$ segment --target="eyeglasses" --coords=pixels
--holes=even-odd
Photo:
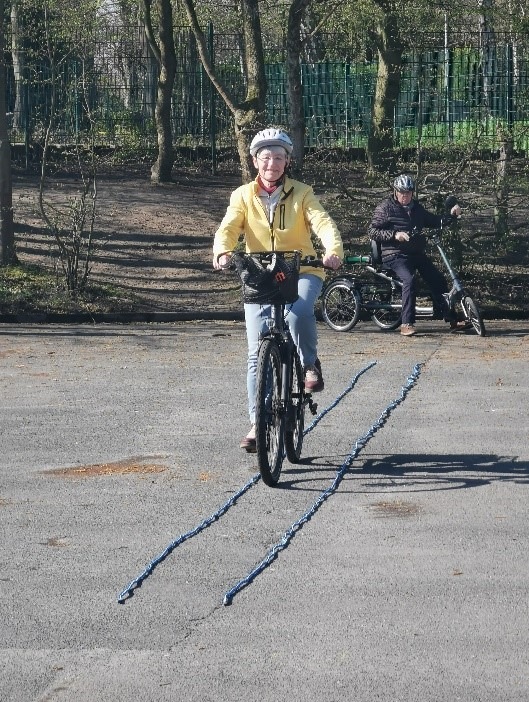
[[[280,155],[260,155],[256,157],[258,158],[257,159],[262,162],[274,162],[280,164],[285,163],[287,159],[286,160],[286,156]]]

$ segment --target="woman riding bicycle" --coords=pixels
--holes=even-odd
[[[244,238],[247,253],[300,250],[302,257],[316,255],[311,238],[311,231],[320,239],[325,252],[323,259],[324,266],[334,269],[340,268],[343,256],[343,245],[337,226],[318,200],[310,186],[290,178],[287,174],[293,148],[289,135],[281,129],[269,128],[257,133],[251,142],[250,153],[258,173],[255,180],[238,188],[232,193],[226,213],[215,235],[213,249],[213,265],[217,270],[226,266],[241,234]],[[321,290],[325,275],[323,270],[301,266],[297,301],[288,306],[286,317],[304,367],[306,391],[318,392],[324,389],[324,382],[317,354],[317,333],[314,307]],[[251,430],[239,445],[247,451],[255,451],[255,420],[256,370],[260,333],[266,331],[266,320],[270,315],[270,305],[244,304],[248,351],[247,389]]]
[[[449,216],[442,217],[429,212],[417,201],[413,199],[415,184],[411,177],[403,174],[398,176],[393,183],[393,194],[378,205],[375,210],[369,231],[370,239],[380,242],[383,265],[395,272],[402,282],[402,319],[401,334],[405,336],[415,335],[416,271],[420,274],[430,289],[433,303],[434,317],[451,322],[452,328],[456,328],[460,322],[447,318],[448,312],[444,294],[449,291],[445,275],[434,265],[425,252],[427,239],[422,232],[423,227],[437,228],[461,213],[461,208],[457,204],[452,207]]]

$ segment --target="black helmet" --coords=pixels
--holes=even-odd
[[[403,174],[394,179],[393,185],[394,189],[401,193],[406,192],[415,191],[415,185],[414,180],[409,176]]]

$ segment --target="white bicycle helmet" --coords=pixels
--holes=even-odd
[[[257,155],[258,151],[265,147],[276,146],[280,146],[284,148],[289,156],[292,154],[293,148],[292,142],[288,134],[284,130],[272,128],[267,128],[257,133],[253,139],[250,146],[250,154],[254,157]]]
[[[414,191],[415,187],[414,180],[408,175],[403,174],[396,177],[393,183],[393,186],[395,190],[402,193],[407,192]]]

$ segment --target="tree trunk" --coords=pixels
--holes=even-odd
[[[255,131],[265,126],[263,122],[267,84],[265,74],[264,57],[258,0],[242,0],[241,6],[242,29],[244,45],[244,63],[247,79],[247,90],[245,99],[238,107],[235,112],[235,131],[241,165],[242,182],[248,182],[253,179],[253,174],[249,152],[249,146]]]
[[[235,99],[214,68],[208,50],[206,39],[198,21],[193,0],[183,0],[190,24],[196,40],[201,61],[205,71],[219,94],[234,117],[234,127],[241,168],[242,182],[249,182],[253,177],[251,162],[249,152],[249,145],[255,132],[264,126],[263,121],[267,86],[264,67],[264,58],[258,0],[241,0],[241,11],[243,42],[243,64],[247,88],[245,97],[242,101]]]
[[[19,131],[23,130],[28,127],[26,123],[28,110],[27,99],[27,91],[24,79],[24,70],[25,66],[24,57],[24,53],[21,49],[21,30],[19,12],[19,8],[17,0],[13,0],[11,8],[11,49],[15,86],[15,104],[13,112],[13,129]]]
[[[375,42],[377,46],[379,59],[377,80],[372,114],[372,118],[367,150],[369,171],[385,171],[394,173],[396,165],[393,149],[394,145],[393,131],[394,125],[395,109],[400,89],[400,83],[403,48],[398,25],[398,17],[388,5],[384,4],[382,8],[385,12],[384,17],[376,33]]]
[[[5,79],[6,75],[5,54],[5,22],[4,18],[5,0],[0,0],[0,265],[11,265],[16,263],[16,257],[14,243],[13,209],[12,202],[11,148],[8,133],[6,113],[6,103],[5,99],[6,89]]]
[[[158,157],[151,169],[151,181],[156,182],[170,182],[174,159],[174,153],[172,137],[171,114],[172,97],[176,68],[176,58],[173,31],[172,9],[171,0],[155,0],[159,16],[158,42],[155,37],[152,26],[152,17],[151,10],[152,0],[142,0],[146,33],[159,65],[159,70],[155,114],[155,120],[158,144]]]
[[[496,234],[501,237],[508,233],[509,229],[509,211],[510,177],[511,164],[514,148],[514,140],[511,132],[506,132],[499,126],[497,132],[500,146],[499,151],[499,158],[496,167],[496,182],[494,216],[494,224]]]
[[[301,177],[303,165],[305,137],[305,117],[303,101],[301,67],[300,63],[302,50],[301,27],[304,14],[311,0],[293,0],[289,13],[287,31],[287,56],[286,60],[287,70],[287,101],[289,108],[289,130],[294,146],[292,162],[292,172],[294,176]]]
[[[480,10],[479,21],[480,49],[480,68],[482,84],[482,103],[486,111],[486,115],[493,113],[494,103],[494,91],[493,86],[496,69],[496,39],[491,17],[494,6],[494,0],[478,0],[478,6]]]

